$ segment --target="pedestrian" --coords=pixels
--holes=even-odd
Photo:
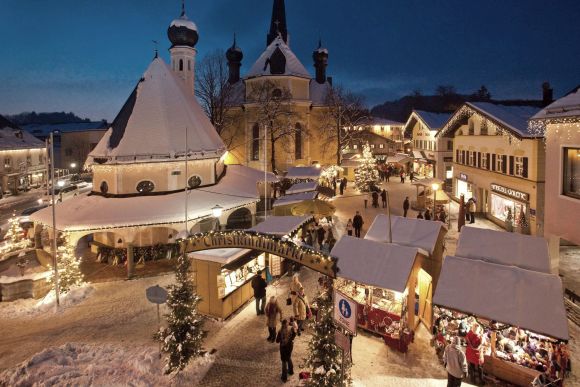
[[[470,204],[472,199],[470,198],[464,205],[465,217],[467,222],[470,222],[471,219],[469,209]]]
[[[353,232],[353,223],[352,219],[349,218],[346,227],[347,235],[350,236],[352,236]]]
[[[356,211],[356,213],[353,219],[353,225],[355,233],[355,237],[361,238],[361,230],[363,226],[364,222],[363,218],[362,217],[359,212],[360,211]]]
[[[322,248],[323,240],[324,242],[326,232],[322,225],[319,225],[317,229],[317,240],[319,248],[320,249]]]
[[[293,314],[296,314],[296,299],[299,292],[303,291],[303,286],[300,281],[298,275],[299,274],[294,274],[292,278],[292,281],[290,285],[290,295],[291,303],[293,306]]]
[[[400,177],[401,183],[404,183],[405,181],[405,172],[403,171],[400,172]]]
[[[385,189],[383,189],[381,193],[382,207],[382,208],[386,208],[387,193]]]
[[[372,194],[372,204],[373,208],[378,208],[378,198],[379,196],[376,190],[373,189]]]
[[[293,349],[293,341],[296,335],[293,329],[290,328],[287,320],[284,319],[282,322],[281,328],[276,338],[276,342],[280,344],[280,353],[282,365],[282,372],[281,379],[284,383],[287,381],[288,375],[293,375],[294,371],[291,357]]]
[[[411,171],[410,174],[410,182],[413,182],[414,180],[414,175],[415,175],[414,171]]]
[[[446,218],[447,216],[444,209],[441,209],[440,213],[439,214],[439,221],[443,222],[441,223],[446,223]]]
[[[256,311],[257,315],[265,314],[264,310],[265,306],[266,292],[267,283],[262,276],[262,270],[258,270],[255,277],[251,280],[251,285],[253,289],[256,302]]]
[[[344,193],[345,184],[344,183],[344,179],[341,179],[339,185],[340,195],[343,195]]]
[[[279,320],[282,321],[282,310],[279,305],[275,296],[271,296],[269,301],[265,308],[265,312],[267,319],[267,324],[269,335],[267,339],[268,341],[273,343],[276,340],[277,315],[280,314]]]
[[[454,336],[452,342],[445,349],[443,358],[445,367],[448,374],[448,380],[447,387],[457,387],[461,386],[462,380],[467,374],[468,368],[465,355],[460,347],[460,337]]]
[[[407,215],[410,205],[409,201],[409,197],[407,196],[404,201],[403,203],[404,217],[407,217]]]
[[[483,361],[483,355],[481,346],[482,342],[481,328],[477,323],[473,323],[472,328],[466,336],[466,351],[465,353],[468,364],[468,371],[471,384],[476,384],[476,375],[480,385],[484,385],[483,376],[483,371],[482,367]]]
[[[424,217],[421,211],[420,210],[417,216],[417,219],[424,219]]]
[[[328,253],[330,253],[336,242],[336,239],[335,239],[331,228],[330,230],[329,228],[327,238],[328,249]]]
[[[468,211],[469,209],[470,219],[471,217],[470,222],[471,224],[475,223],[475,218],[476,206],[475,201],[472,197],[470,200]]]
[[[425,211],[424,218],[426,220],[430,220],[432,219],[431,214],[429,210],[430,209],[426,209]]]
[[[390,178],[390,177],[392,170],[390,166],[387,167],[386,176],[386,181],[389,182]]]
[[[304,323],[306,319],[310,317],[310,307],[306,296],[303,290],[298,292],[296,300],[295,316],[293,317],[296,319],[298,327],[298,331],[297,333],[299,337],[304,330]]]

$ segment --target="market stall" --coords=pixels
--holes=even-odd
[[[357,323],[359,327],[381,336],[386,344],[401,352],[407,352],[409,344],[413,342],[417,307],[432,300],[425,300],[426,294],[417,297],[415,291],[421,281],[419,262],[419,252],[417,248],[408,247],[392,244],[386,245],[382,243],[346,236],[342,236],[330,254],[338,259],[338,279],[335,283],[336,288],[355,300],[358,304]]]
[[[308,181],[306,182],[296,183],[286,190],[285,194],[293,194],[312,191],[316,191],[319,184],[315,181]]]
[[[424,209],[433,207],[433,201],[436,200],[438,204],[445,204],[449,203],[449,197],[442,190],[444,183],[442,180],[435,178],[426,178],[413,181],[411,184],[416,187],[416,200],[413,204],[413,208],[424,210]],[[436,193],[434,196],[434,187],[438,187],[435,189]],[[435,197],[439,195],[439,198]]]
[[[293,206],[302,202],[316,199],[319,194],[315,191],[309,191],[305,192],[297,193],[293,194],[289,194],[281,197],[276,200],[273,205],[274,214],[277,216],[289,215],[293,215],[291,211],[292,207]]]
[[[310,166],[306,167],[290,167],[287,173],[284,177],[285,179],[294,180],[299,180],[316,181],[320,178],[322,171],[321,167],[317,166]]]

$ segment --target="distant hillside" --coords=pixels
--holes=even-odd
[[[87,118],[84,119],[77,116],[71,112],[67,113],[63,112],[52,112],[38,113],[34,112],[24,112],[19,114],[6,116],[9,120],[19,125],[36,124],[58,124],[67,123],[90,122],[92,121]]]

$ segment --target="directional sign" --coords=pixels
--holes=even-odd
[[[349,336],[343,333],[341,330],[337,329],[335,332],[335,344],[339,347],[341,348],[345,355],[345,356],[349,356],[351,347],[350,340]]]
[[[146,296],[148,300],[152,303],[157,304],[162,304],[166,302],[168,294],[166,290],[158,285],[156,285],[146,289]]]
[[[357,304],[356,302],[339,291],[335,289],[334,292],[334,314],[333,312],[334,319],[337,323],[353,335],[356,335],[357,321]]]

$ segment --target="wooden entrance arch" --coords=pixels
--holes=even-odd
[[[258,250],[276,255],[294,261],[332,278],[336,278],[337,271],[338,271],[336,258],[310,248],[297,245],[291,241],[276,236],[250,231],[245,231],[234,230],[230,231],[219,231],[195,234],[186,239],[181,242],[182,252],[188,253],[196,251],[223,248],[242,248]]]

